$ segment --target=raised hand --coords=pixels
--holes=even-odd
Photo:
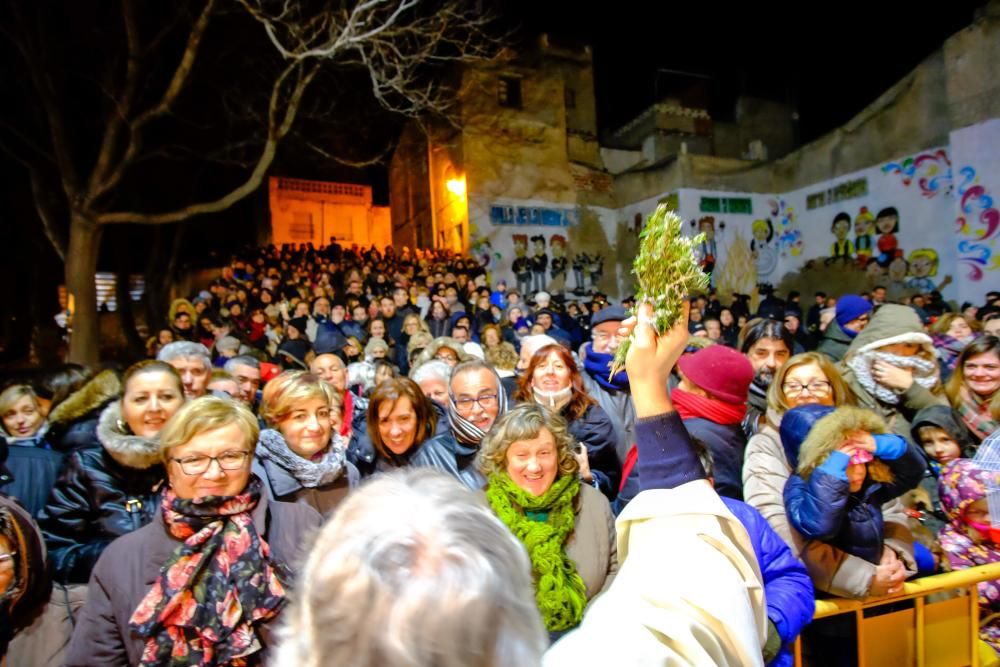
[[[629,348],[625,363],[637,416],[642,417],[673,411],[667,391],[667,385],[671,371],[686,347],[689,338],[688,325],[689,303],[684,302],[681,317],[670,330],[658,335],[653,326],[653,309],[650,303],[640,304],[636,315],[625,320],[619,329],[619,335],[626,336],[634,330],[635,335]]]

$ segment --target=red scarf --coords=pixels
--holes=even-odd
[[[671,399],[679,415],[683,420],[691,418],[703,418],[721,425],[733,425],[740,424],[746,413],[746,405],[732,404],[713,398],[708,398],[676,388],[671,393]]]
[[[347,437],[350,432],[352,426],[353,406],[353,397],[350,391],[345,391],[343,402],[343,412],[342,421],[340,429],[340,436]]]

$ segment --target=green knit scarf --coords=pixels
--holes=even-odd
[[[575,562],[565,553],[564,545],[575,526],[574,500],[580,490],[580,480],[574,475],[564,475],[558,478],[542,496],[535,496],[516,485],[505,471],[491,474],[486,494],[488,501],[496,514],[525,547],[531,560],[536,592],[536,601],[547,631],[558,631],[571,629],[580,623],[587,600],[585,584],[577,571]],[[546,521],[530,520],[524,512],[547,512]]]

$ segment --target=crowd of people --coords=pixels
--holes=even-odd
[[[692,664],[789,665],[800,633],[811,665],[846,659],[853,629],[835,621],[810,625],[816,596],[872,597],[896,594],[909,578],[1000,561],[1000,531],[993,529],[986,497],[992,473],[972,459],[984,441],[1000,440],[1000,293],[990,292],[984,305],[953,309],[936,293],[887,304],[883,287],[860,295],[817,295],[807,309],[797,293],[768,293],[755,309],[740,295],[724,306],[714,291],[690,297],[683,321],[668,332],[653,332],[647,305],[595,295],[583,302],[509,288],[473,260],[441,252],[330,247],[255,248],[237,256],[203,292],[172,303],[166,325],[149,340],[149,357],[121,370],[68,365],[8,377],[0,394],[0,649],[16,665],[513,665],[626,664],[674,658]],[[981,638],[1000,653],[1000,581],[980,584]],[[630,332],[635,337],[624,369],[610,374],[615,351]]]

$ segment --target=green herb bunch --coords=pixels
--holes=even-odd
[[[691,238],[682,236],[683,220],[665,204],[660,204],[649,218],[640,236],[640,248],[632,266],[637,281],[636,304],[631,313],[643,302],[651,302],[654,310],[654,327],[660,335],[671,328],[681,316],[683,303],[692,293],[706,289],[710,278],[700,268],[694,249],[704,241],[704,234],[699,234]],[[634,334],[630,335],[617,349],[611,371],[611,377],[624,367],[626,356]]]

